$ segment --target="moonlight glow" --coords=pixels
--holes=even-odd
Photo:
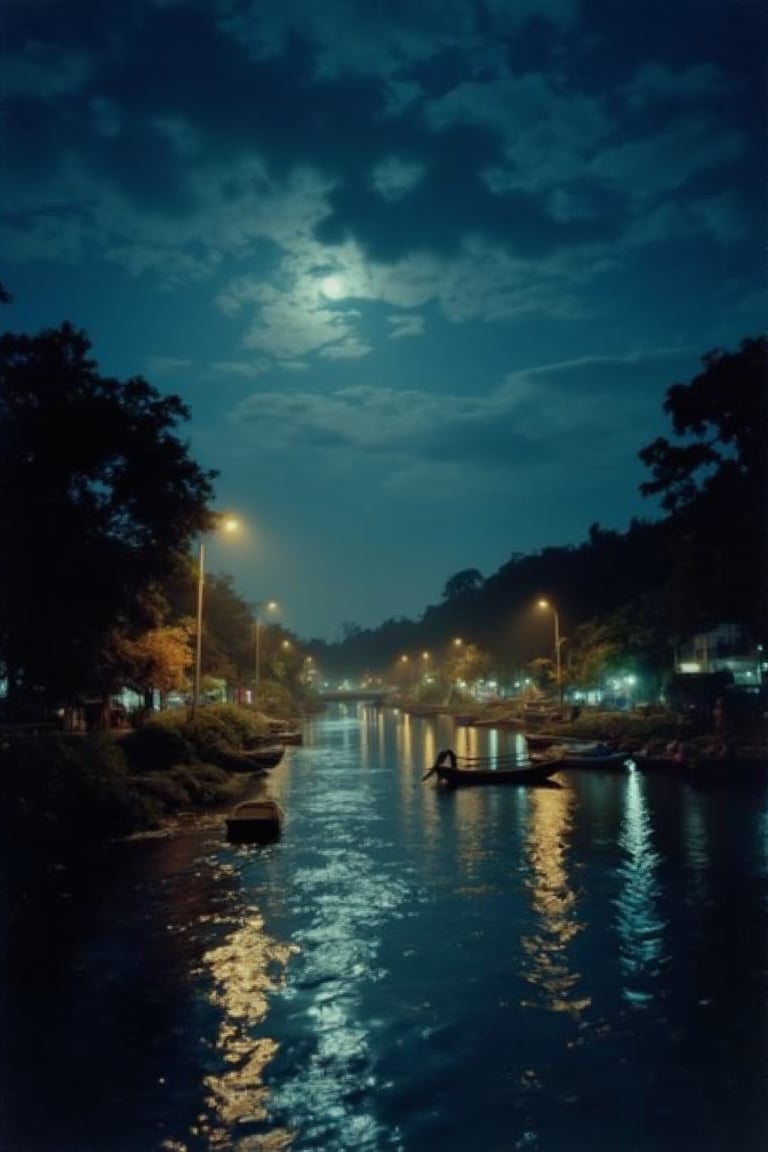
[[[321,283],[321,290],[323,295],[332,300],[341,299],[345,294],[345,286],[343,278],[341,276],[333,274],[324,278]]]

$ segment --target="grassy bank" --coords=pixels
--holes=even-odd
[[[87,734],[50,733],[17,739],[5,737],[0,745],[0,882],[8,904],[41,896],[66,872],[91,868],[105,845],[116,839],[156,828],[180,811],[226,805],[242,794],[251,776],[222,767],[227,755],[251,746],[268,733],[269,719],[257,713],[224,705],[202,708],[193,720],[185,712],[164,713],[136,730]]]

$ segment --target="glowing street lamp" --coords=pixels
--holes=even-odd
[[[257,603],[254,607],[255,633],[255,667],[254,690],[254,707],[256,704],[259,692],[261,667],[260,642],[261,620],[260,614],[262,609],[269,611],[273,611],[277,609],[278,605],[276,601],[271,600]]]
[[[559,701],[561,708],[563,703],[562,669],[561,668],[561,643],[559,623],[559,616],[556,607],[545,599],[538,600],[538,607],[544,609],[551,609],[554,621],[554,634],[556,677],[558,687]]]
[[[193,695],[190,715],[194,719],[200,694],[202,653],[202,639],[204,596],[205,564],[205,553],[204,538],[200,535],[198,545],[197,603],[196,618],[196,638]],[[229,516],[219,516],[214,527],[228,533],[237,532],[239,524],[236,518]]]

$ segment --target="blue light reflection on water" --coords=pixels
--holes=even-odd
[[[264,849],[226,845],[220,815],[193,820],[165,841],[133,846],[132,869],[73,951],[72,967],[3,1017],[15,1027],[16,1066],[2,1100],[29,1139],[2,1145],[11,1152],[308,1152],[317,1148],[337,1152],[468,1152],[578,1152],[606,1147],[622,1152],[762,1152],[768,1143],[768,806],[766,788],[698,789],[681,780],[597,769],[564,771],[557,788],[475,789],[446,794],[421,778],[439,748],[453,744],[470,756],[519,749],[515,734],[454,729],[450,719],[418,720],[378,709],[348,704],[311,722],[304,747],[290,750],[267,784],[288,812],[283,840]]]

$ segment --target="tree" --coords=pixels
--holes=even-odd
[[[447,581],[442,594],[444,600],[448,601],[462,599],[479,590],[483,583],[483,575],[478,569],[470,568],[458,572]]]
[[[118,674],[124,684],[143,694],[149,708],[152,695],[156,690],[163,698],[172,691],[182,691],[188,688],[191,658],[190,642],[194,632],[194,622],[190,619],[175,625],[150,629],[134,639],[126,637],[115,637],[113,650],[118,666]]]
[[[103,695],[112,689],[113,664],[108,648],[115,629],[130,637],[158,623],[155,591],[177,567],[192,537],[210,525],[213,472],[202,471],[177,435],[177,426],[189,418],[189,410],[176,395],[163,397],[140,376],[122,382],[99,374],[86,333],[65,324],[34,336],[6,334],[0,337],[0,538],[3,543],[3,562],[0,568],[0,657],[7,676],[10,708],[41,710],[85,693]]]
[[[674,444],[662,436],[640,451],[640,458],[651,471],[654,479],[641,484],[641,492],[646,495],[663,494],[662,506],[673,514],[690,507],[704,497],[719,497],[721,488],[727,488],[730,493],[739,492],[753,509],[765,513],[768,494],[768,337],[744,340],[738,352],[713,351],[702,357],[706,369],[687,384],[674,384],[668,389],[663,407],[672,420],[674,432],[680,443]]]
[[[676,441],[661,437],[640,451],[640,457],[653,476],[640,486],[642,494],[662,496],[662,505],[670,514],[670,573],[668,589],[678,631],[683,634],[727,620],[747,624],[756,636],[764,639],[768,608],[768,338],[745,339],[737,352],[712,351],[703,358],[704,370],[687,384],[673,384],[667,391],[663,410],[671,417]]]

